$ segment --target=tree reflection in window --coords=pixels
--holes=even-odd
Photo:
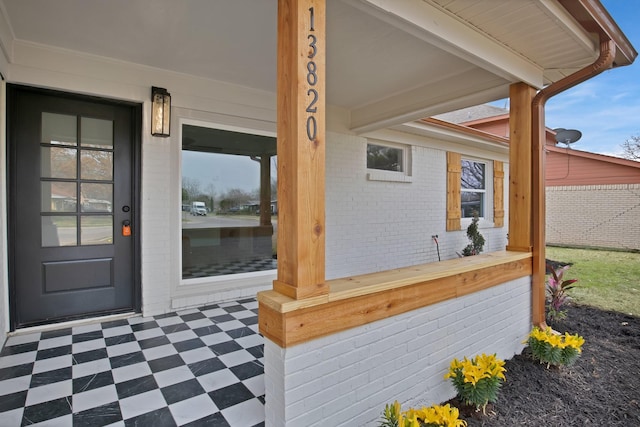
[[[463,218],[472,218],[476,214],[480,217],[484,217],[484,211],[486,188],[486,163],[467,160],[462,160],[461,165],[461,206]]]
[[[192,125],[183,124],[182,159],[182,279],[193,279],[217,276],[227,276],[276,270],[277,266],[277,185],[277,143],[275,137]]]
[[[367,144],[367,169],[374,169],[391,171],[402,172],[403,170],[403,150],[400,148],[371,144]]]

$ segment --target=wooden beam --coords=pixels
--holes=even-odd
[[[278,170],[278,190],[279,206],[277,251],[278,259],[278,276],[274,283],[274,290],[295,299],[302,299],[328,293],[325,277],[325,114],[326,107],[325,92],[325,58],[326,54],[325,37],[325,0],[278,0],[277,130]]]
[[[440,262],[333,280],[329,281],[331,289],[329,295],[303,300],[294,300],[271,290],[258,293],[259,309],[259,325],[261,334],[282,347],[287,347],[420,308],[480,291],[512,280],[532,275],[531,253],[502,251]]]
[[[271,167],[270,169],[271,156],[267,154],[263,154],[260,158],[260,202],[259,206],[260,212],[260,226],[268,226],[272,225],[271,218]]]
[[[493,180],[494,201],[493,205],[494,225],[496,227],[504,227],[504,169],[503,162],[499,161],[494,161]]]
[[[517,83],[510,86],[510,116],[509,120],[510,134],[509,194],[509,238],[507,250],[520,251],[532,251],[532,157],[532,101],[536,93],[535,89],[524,83]]]
[[[461,230],[461,154],[454,152],[447,152],[447,197],[446,220],[446,231],[452,231]]]

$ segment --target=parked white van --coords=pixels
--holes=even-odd
[[[191,214],[197,216],[206,216],[207,214],[207,210],[204,202],[197,201],[193,201],[192,204],[191,210]]]

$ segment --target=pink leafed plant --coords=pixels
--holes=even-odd
[[[565,319],[567,311],[562,309],[563,306],[570,298],[567,291],[573,288],[578,279],[569,279],[565,280],[562,278],[571,265],[567,265],[554,269],[552,265],[547,264],[547,268],[551,273],[547,280],[546,288],[547,298],[547,319],[548,321]]]

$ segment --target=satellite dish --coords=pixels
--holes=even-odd
[[[556,133],[555,138],[557,143],[563,143],[567,145],[567,147],[579,140],[583,134],[579,131],[574,129],[569,129],[559,128],[554,130]]]

